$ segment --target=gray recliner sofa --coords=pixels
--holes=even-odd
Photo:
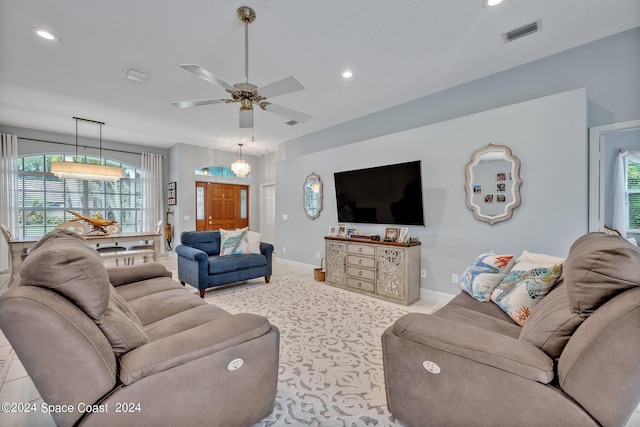
[[[622,238],[601,233],[590,233],[577,240],[572,246],[564,266],[563,280],[535,306],[522,328],[493,303],[476,301],[464,291],[432,315],[410,314],[402,317],[384,332],[382,339],[384,371],[388,405],[392,415],[411,426],[624,426],[640,401],[640,250]]]
[[[264,317],[246,313],[233,315],[204,301],[172,279],[171,274],[158,262],[106,270],[98,253],[79,235],[65,230],[56,230],[42,238],[26,258],[21,268],[18,283],[0,296],[0,327],[14,349],[58,425],[105,426],[249,426],[270,414],[274,406],[277,386],[279,339],[279,330]]]

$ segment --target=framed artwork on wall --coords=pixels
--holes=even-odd
[[[176,186],[176,182],[172,182],[168,183],[168,196],[167,194],[168,200],[168,204],[171,205],[176,205],[177,203],[177,196],[176,192],[177,192]]]

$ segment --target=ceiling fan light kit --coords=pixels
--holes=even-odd
[[[248,37],[248,25],[256,19],[256,13],[251,7],[241,6],[237,11],[239,19],[245,24],[245,81],[231,85],[197,64],[183,64],[179,66],[206,81],[222,88],[230,94],[231,98],[221,99],[208,99],[172,102],[176,106],[181,108],[222,103],[240,103],[239,128],[253,128],[253,108],[255,104],[262,109],[285,117],[300,123],[305,123],[311,119],[310,115],[271,103],[266,99],[305,89],[304,85],[293,76],[285,78],[259,88],[259,87],[249,82]]]

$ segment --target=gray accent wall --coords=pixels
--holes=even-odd
[[[421,160],[423,193],[426,227],[409,227],[409,235],[421,241],[421,268],[426,270],[426,278],[420,280],[423,291],[448,294],[458,293],[457,285],[451,284],[451,274],[460,274],[475,257],[486,251],[519,255],[523,250],[565,257],[573,241],[587,231],[587,93],[583,88],[420,127],[281,161],[276,165],[276,231],[278,238],[276,249],[279,257],[307,264],[319,263],[318,256],[324,256],[324,238],[330,227],[338,224],[333,176],[334,172],[417,160]],[[509,146],[521,161],[522,205],[515,210],[510,220],[492,225],[476,220],[465,204],[465,166],[475,151],[490,143]],[[302,204],[302,190],[305,177],[312,172],[317,172],[324,184],[324,208],[319,218],[312,220],[305,216]],[[384,235],[385,225],[349,224],[363,232]]]

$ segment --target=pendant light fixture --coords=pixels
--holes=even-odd
[[[51,162],[50,167],[50,171],[57,177],[61,179],[69,178],[86,180],[101,181],[117,181],[122,178],[123,174],[122,168],[113,166],[103,165],[102,152],[102,126],[106,123],[77,117],[73,117],[76,123],[75,142],[76,147],[75,160],[78,156],[78,122],[81,121],[94,123],[99,125],[100,133],[99,138],[100,164],[81,163],[64,161],[58,162]]]
[[[247,176],[250,172],[250,164],[246,160],[242,159],[242,148],[243,144],[239,144],[240,150],[240,159],[234,161],[231,165],[231,169],[237,177],[243,177]]]

